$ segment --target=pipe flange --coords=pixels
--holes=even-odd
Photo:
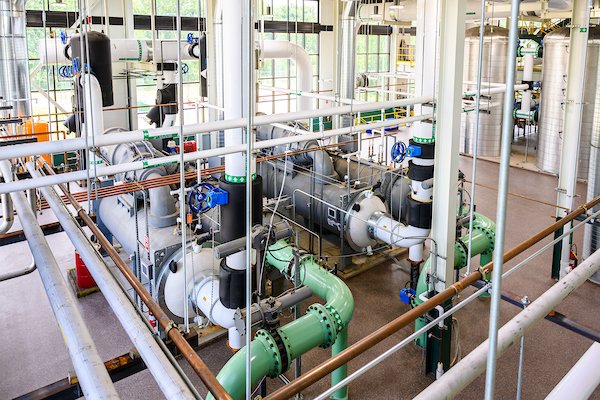
[[[335,308],[328,304],[324,306],[334,320],[336,324],[336,331],[337,333],[341,332],[345,325],[341,318],[340,314],[339,313]]]
[[[337,337],[337,331],[336,324],[334,320],[326,308],[322,305],[317,303],[309,306],[307,310],[307,314],[311,314],[317,317],[325,331],[326,336],[320,347],[325,349],[331,346],[335,341]]]
[[[475,230],[483,233],[488,239],[490,243],[490,246],[488,250],[482,253],[483,254],[489,254],[493,253],[495,246],[495,233],[490,229],[477,226],[473,227],[474,232]]]
[[[282,360],[281,355],[279,351],[278,345],[276,341],[270,333],[264,330],[259,330],[256,334],[256,339],[262,341],[265,347],[271,354],[273,358],[273,364],[274,370],[269,371],[269,377],[274,378],[278,376],[283,372],[282,367]]]

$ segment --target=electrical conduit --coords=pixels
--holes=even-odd
[[[487,217],[478,213],[474,213],[471,253],[473,257],[480,254],[480,265],[484,266],[492,261],[492,254],[494,249],[495,227],[495,223]],[[429,272],[431,265],[431,256],[426,262],[423,267],[419,277],[414,303],[418,306],[426,300],[421,296],[427,296],[430,290],[428,280]],[[466,266],[468,258],[466,243],[468,243],[469,234],[463,236],[455,243],[454,256],[454,268],[458,270]],[[415,330],[419,330],[428,323],[427,316],[420,316],[415,323]],[[424,334],[415,340],[420,347],[425,348],[427,341],[427,335]]]
[[[332,351],[334,355],[344,350],[347,345],[347,329],[354,310],[354,301],[350,290],[339,278],[320,266],[312,256],[305,256],[299,264],[300,282],[311,289],[314,294],[326,301],[325,306],[317,303],[310,306],[304,316],[272,332],[259,330],[250,347],[252,362],[252,387],[256,386],[264,376],[275,377],[286,371],[292,360],[317,347],[327,348],[333,345]],[[216,377],[234,400],[244,399],[245,362],[247,349],[244,347],[230,359]],[[297,270],[293,267],[294,250],[286,241],[281,240],[269,247],[266,259],[269,264],[292,279]],[[346,377],[348,367],[342,366],[332,373],[333,385]],[[347,399],[347,387],[336,392],[331,398]]]

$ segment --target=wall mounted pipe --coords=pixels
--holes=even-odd
[[[324,117],[339,114],[372,111],[390,107],[401,107],[433,101],[431,97],[416,97],[409,99],[403,99],[390,102],[383,102],[358,104],[289,113],[256,116],[253,121],[253,126],[257,126],[306,119],[314,117]],[[87,149],[85,138],[76,138],[57,141],[21,144],[5,146],[0,154],[0,160],[10,159],[41,154]],[[177,126],[151,129],[142,129],[129,132],[121,132],[117,135],[106,135],[96,139],[94,146],[99,147],[136,142],[161,138],[175,138]],[[227,129],[244,128],[247,123],[246,118],[239,118],[220,121],[213,121],[200,124],[191,124],[183,127],[184,136],[206,133]],[[430,118],[429,113],[426,118]]]
[[[0,194],[9,192],[65,183],[77,180],[86,180],[88,176],[88,170],[82,170],[58,175],[46,176],[35,179],[28,179],[16,182],[0,184]],[[98,166],[89,172],[92,179],[136,170],[140,170],[179,162],[180,155],[157,158],[153,160],[147,160],[111,166]],[[374,129],[398,125],[431,118],[432,114],[408,117],[352,127],[323,132],[319,132],[303,136],[301,141],[318,140],[342,135],[351,131],[357,131],[369,128]],[[199,159],[208,158],[246,151],[246,144],[242,145],[205,150],[183,154],[185,162],[195,161]],[[255,143],[254,148],[260,149],[297,142],[298,138],[284,138]],[[4,158],[5,149],[13,146],[5,146],[0,154],[0,160]],[[47,150],[36,154],[47,154]],[[62,143],[60,141],[46,143]],[[106,135],[99,138],[114,135]],[[121,134],[113,136],[121,136]]]
[[[95,345],[76,304],[76,299],[63,277],[57,262],[51,250],[37,221],[37,217],[31,208],[23,192],[15,192],[11,194],[20,221],[35,262],[39,267],[39,273],[71,359],[84,394],[87,398],[102,399],[115,399],[119,398],[103,362],[98,353]],[[12,176],[11,164],[7,161],[1,161],[0,166],[5,180],[12,181]]]
[[[432,310],[437,306],[447,301],[474,283],[484,278],[495,267],[492,261],[479,270],[475,271],[423,303],[417,306],[353,344],[339,354],[320,364],[290,383],[267,396],[264,400],[286,400],[350,361],[414,321],[419,317]],[[600,196],[579,207],[563,218],[548,226],[526,240],[504,253],[503,261],[507,262],[528,249],[576,218],[600,203]]]
[[[133,344],[141,356],[166,398],[187,400],[196,397],[192,392],[157,342],[154,335],[138,313],[125,292],[121,289],[97,251],[93,247],[53,188],[43,187],[41,191],[52,210],[83,260],[106,299],[109,305],[119,320]],[[26,167],[32,176],[41,177],[40,173],[36,171],[33,163],[29,162]]]
[[[286,371],[293,360],[310,350],[320,346],[325,348],[334,345],[333,352],[335,354],[344,349],[347,339],[347,327],[353,315],[354,303],[351,292],[341,280],[320,266],[312,256],[303,257],[299,266],[293,267],[294,250],[287,242],[282,240],[270,246],[267,252],[267,262],[289,277],[293,282],[294,274],[299,273],[300,282],[309,287],[315,295],[327,301],[325,306],[317,303],[309,307],[306,315],[279,328],[273,333],[263,330],[259,330],[249,349],[252,355],[252,387],[256,385],[265,376],[275,377]],[[234,400],[244,399],[246,346],[230,359],[220,372],[217,377]],[[339,399],[347,399],[347,390],[344,388],[334,394],[332,398]],[[346,375],[345,367],[341,367],[335,379],[343,379]],[[282,340],[284,345],[279,350],[274,335],[278,336],[277,340]],[[337,347],[333,344],[339,340]]]
[[[537,322],[542,319],[576,289],[584,283],[594,273],[600,269],[600,249],[554,285],[498,331],[498,344],[497,355],[500,356],[507,351],[512,344],[517,343],[519,338],[526,334],[533,326]],[[441,377],[429,386],[415,398],[415,400],[438,399],[449,399],[453,398],[486,369],[486,360],[490,351],[490,339],[481,344]]]
[[[313,78],[311,58],[304,48],[288,41],[276,40],[261,41],[260,48],[263,58],[268,59],[275,59],[282,58],[291,59],[295,62],[297,71],[297,81],[296,88],[304,92],[312,92],[312,86]],[[300,95],[297,99],[297,110],[302,111],[312,110],[314,108],[310,97]]]

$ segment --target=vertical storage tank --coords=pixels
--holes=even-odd
[[[485,95],[485,83],[505,83],[505,78],[508,48],[508,30],[501,27],[486,25],[484,31],[484,36],[482,66],[482,91],[477,152],[480,156],[500,156],[501,143],[502,105],[504,94]],[[480,27],[469,28],[465,33],[465,56],[464,81],[476,82],[478,73],[479,45],[479,35]],[[460,147],[461,152],[467,154],[474,154],[474,145],[476,116],[474,112],[464,112],[462,116],[462,123]],[[496,104],[496,107],[488,107],[492,104]],[[472,86],[474,93],[477,86]]]
[[[542,83],[537,152],[537,168],[555,174],[559,173],[561,143],[563,132],[564,110],[568,64],[570,32],[570,28],[564,27],[551,32],[544,37],[543,44],[544,49]],[[579,154],[578,178],[587,180],[590,149],[590,143],[594,121],[594,106],[598,83],[597,71],[600,52],[600,27],[590,27],[587,54],[584,101]]]

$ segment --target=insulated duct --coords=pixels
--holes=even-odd
[[[0,107],[13,107],[6,113],[12,116],[19,117],[31,115],[31,98],[30,79],[27,50],[26,23],[25,0],[0,0]]]

